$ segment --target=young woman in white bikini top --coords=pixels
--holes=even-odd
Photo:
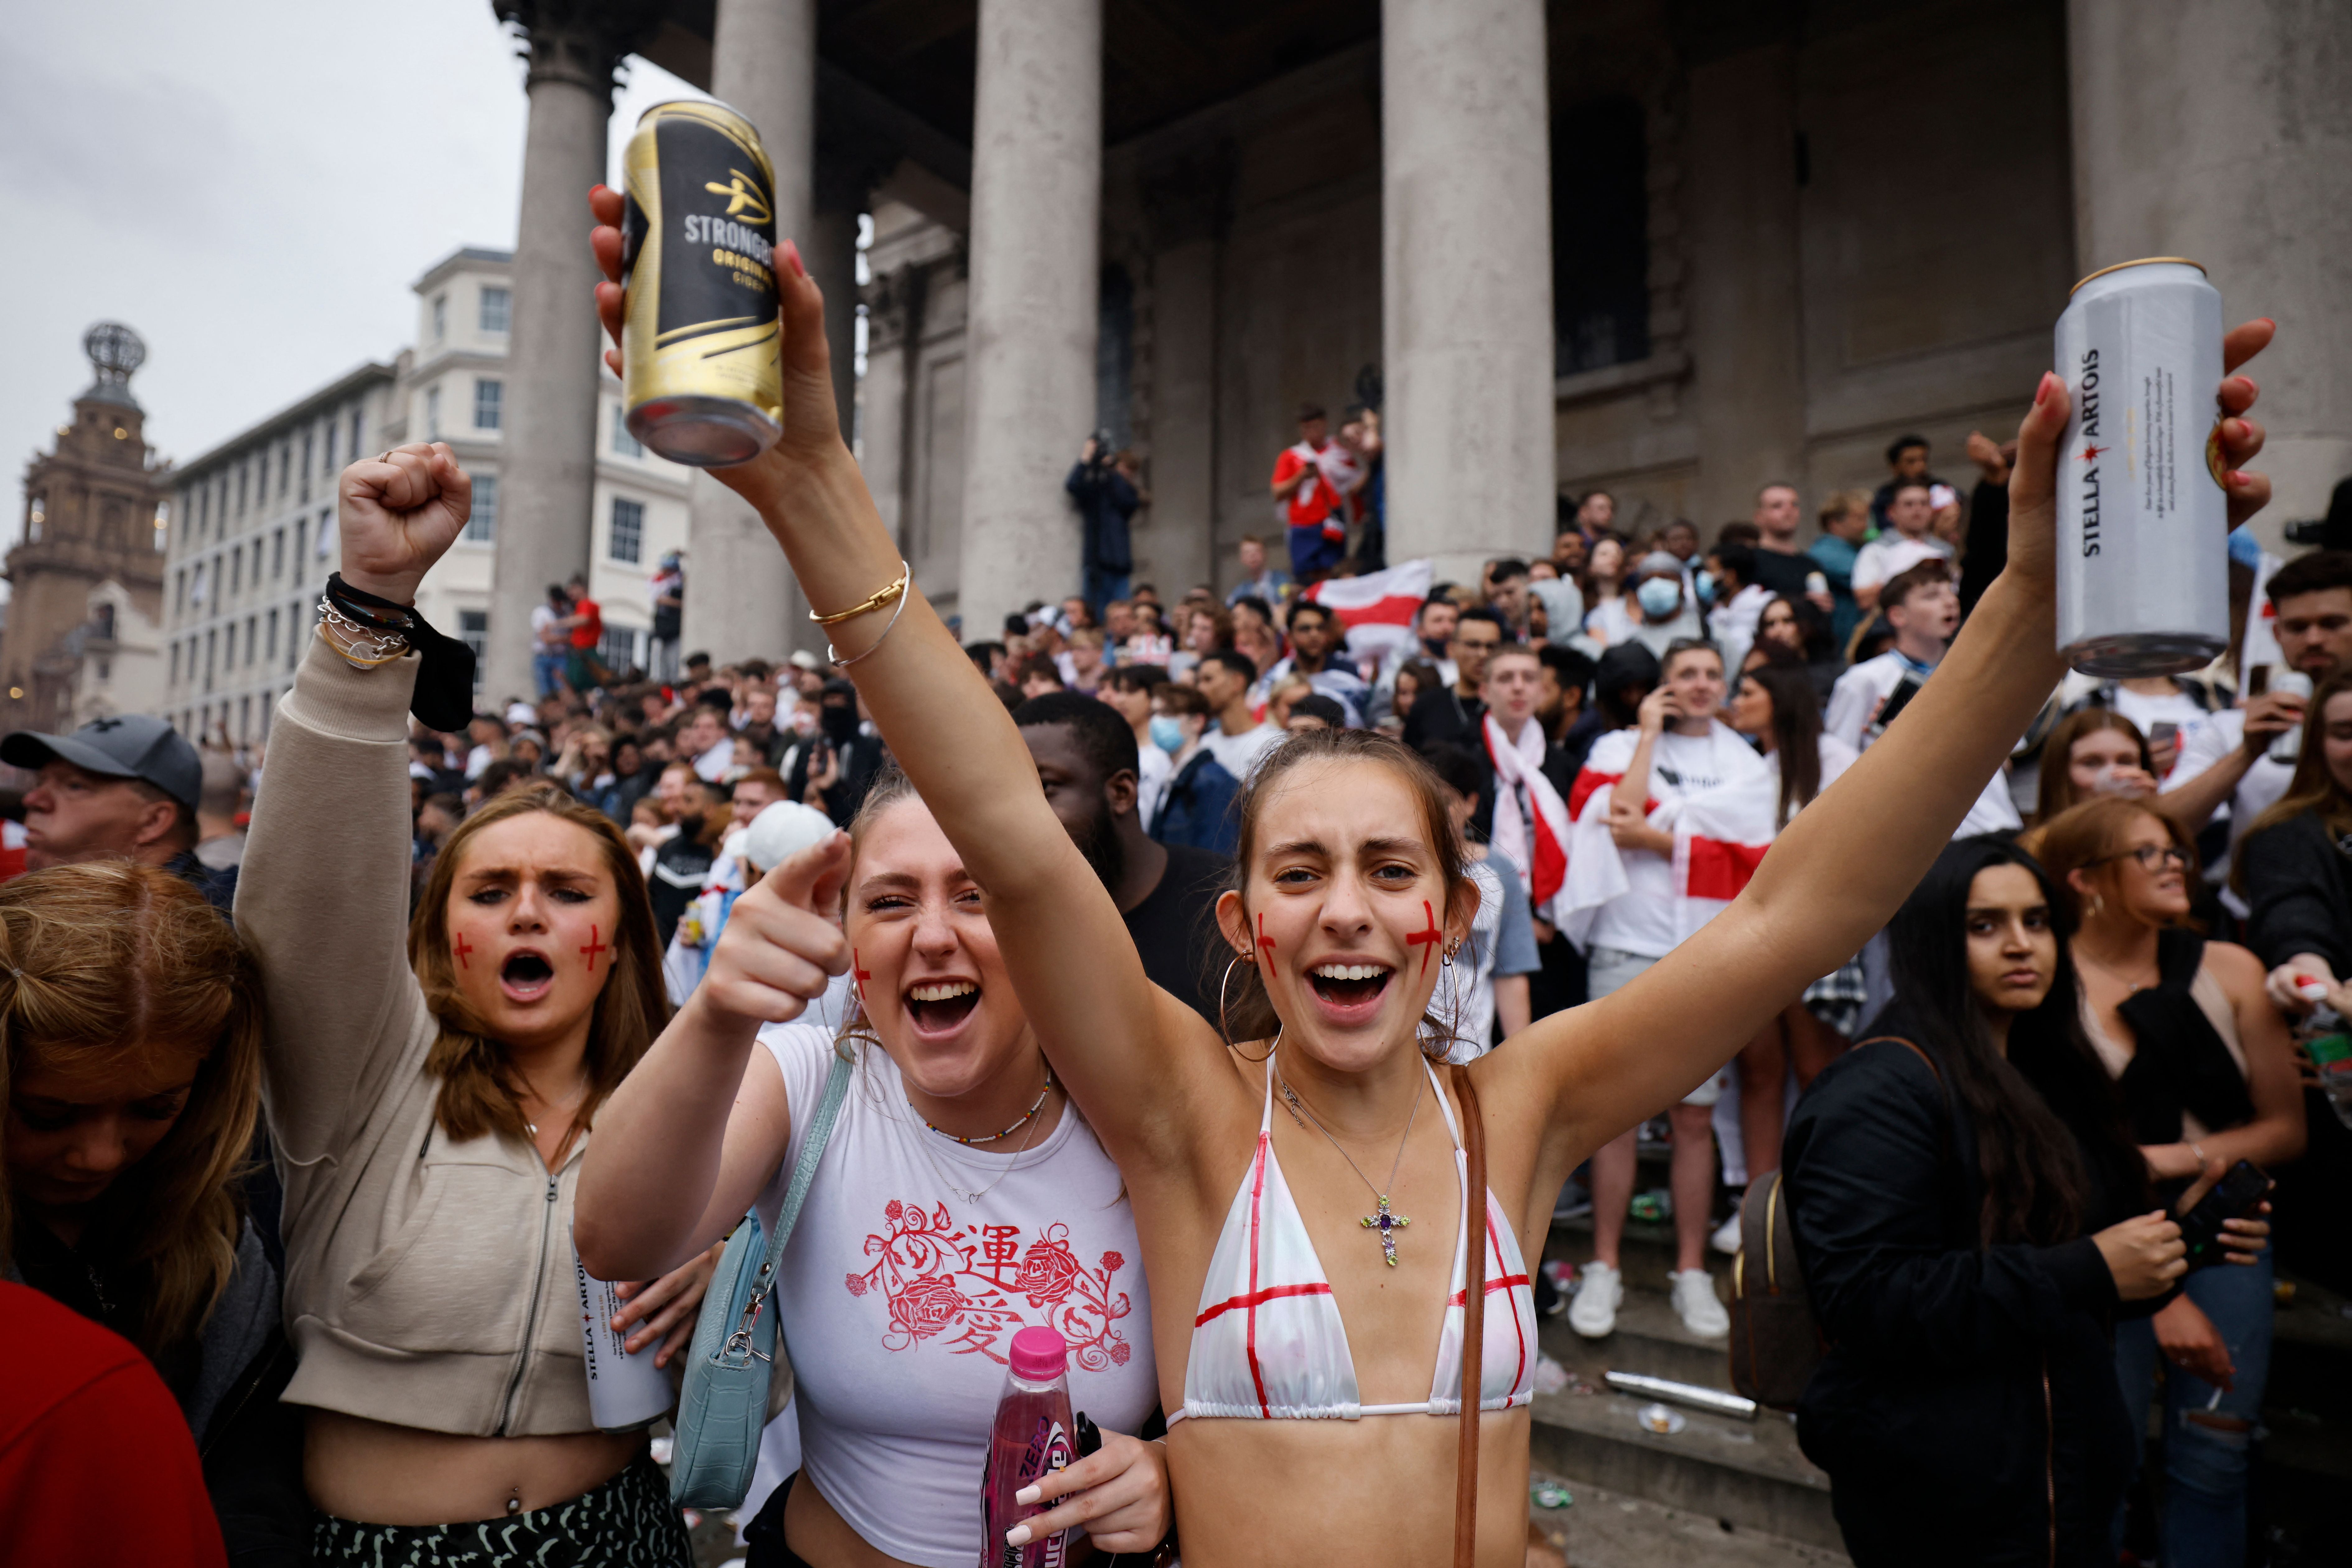
[[[1209,1410],[1345,1415],[1391,1405],[1430,1405],[1447,1396],[1439,1363],[1456,1280],[1463,1178],[1454,1144],[1419,1103],[1433,1091],[1421,1047],[1443,952],[1468,931],[1475,896],[1434,775],[1414,752],[1360,730],[1295,736],[1265,758],[1241,799],[1236,880],[1216,909],[1233,981],[1226,1041],[1187,1005],[1150,985],[1109,894],[1057,817],[1015,727],[910,578],[838,433],[818,294],[790,246],[778,247],[786,436],[760,458],[713,473],[761,510],[890,746],[982,889],[1012,980],[1042,1047],[1126,1179],[1152,1290],[1162,1406],[1200,1406],[1167,1439],[1179,1536],[1194,1568],[1302,1560],[1444,1563],[1454,1545],[1455,1421],[1208,1419]],[[1547,1236],[1552,1195],[1583,1157],[1707,1079],[1778,1010],[1880,928],[1943,844],[2060,677],[2053,605],[2055,446],[2067,420],[2063,383],[2045,376],[2020,433],[2007,566],[1907,716],[1835,786],[1836,805],[1799,816],[1734,904],[1634,984],[1595,1004],[1541,1019],[1465,1069],[1479,1104],[1498,1241],[1488,1268],[1498,1279]],[[1486,1568],[1523,1562],[1529,1415],[1517,1404],[1479,1418],[1476,1559]],[[1249,1258],[1298,1293],[1242,1314],[1240,1353],[1219,1303],[1250,1294]],[[1279,1036],[1276,1082],[1296,1094],[1300,1120],[1269,1114],[1266,1057]],[[2260,432],[2232,419],[2222,430],[2233,463],[2259,448]],[[1491,1326],[1520,1322],[1515,1286],[1484,1299]],[[617,336],[622,301],[617,282],[600,290],[599,311]],[[599,260],[618,279],[619,235],[596,232]],[[1505,1359],[1492,1326],[1482,1346],[1496,1394]],[[2232,482],[2233,507],[2259,505],[2264,481]],[[2222,384],[2233,415],[2252,403],[2251,383]],[[1233,1240],[1238,1191],[1258,1236]],[[2232,339],[2241,360],[2270,335],[2259,325]],[[1259,1207],[1276,1169],[1290,1203]],[[1266,1305],[1324,1300],[1294,1318]],[[1463,1102],[1450,1079],[1435,1086],[1450,1110]]]

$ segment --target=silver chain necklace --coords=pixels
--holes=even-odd
[[[1277,1067],[1276,1074],[1286,1101],[1296,1114],[1302,1111],[1339,1153],[1376,1198],[1375,1213],[1360,1219],[1361,1227],[1376,1232],[1387,1267],[1394,1268],[1398,1262],[1394,1232],[1411,1224],[1410,1218],[1392,1212],[1390,1192],[1373,1184],[1312,1109],[1305,1104]],[[1388,1179],[1388,1186],[1391,1191],[1418,1112],[1423,1081],[1417,1079],[1415,1099]]]

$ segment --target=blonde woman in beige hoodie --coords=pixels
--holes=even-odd
[[[406,732],[420,658],[374,627],[331,609],[277,713],[267,779],[252,824],[236,914],[260,962],[269,1003],[264,1095],[285,1193],[285,1324],[300,1360],[284,1399],[306,1409],[305,1475],[319,1563],[612,1561],[686,1565],[688,1543],[641,1432],[601,1433],[588,1409],[571,1237],[573,1192],[594,1112],[667,1019],[649,906],[635,857],[608,819],[549,784],[513,791],[478,811],[452,836],[410,921]],[[342,576],[392,622],[466,523],[472,488],[446,445],[416,443],[351,465],[339,479]],[[627,1311],[637,1344],[682,1351],[713,1261],[708,1254],[637,1292]]]

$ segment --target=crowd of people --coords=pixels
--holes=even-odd
[[[2174,679],[2100,682],[2067,675],[2053,650],[2052,492],[2063,386],[2045,377],[2013,443],[1973,439],[1970,497],[1932,478],[1925,441],[1896,442],[1885,487],[1829,497],[1809,543],[1796,487],[1769,482],[1741,522],[1622,529],[1604,491],[1563,505],[1553,552],[1431,586],[1403,637],[1370,636],[1321,584],[1379,569],[1378,413],[1309,410],[1274,480],[1291,570],[1244,540],[1228,592],[1131,583],[1132,460],[1091,443],[1069,485],[1090,516],[1084,590],[962,641],[913,586],[836,434],[817,295],[781,249],[788,439],[721,479],[759,507],[829,632],[832,657],[605,670],[584,585],[550,592],[539,690],[446,733],[416,721],[415,587],[466,525],[471,484],[446,446],[411,445],[351,465],[339,484],[342,571],[263,753],[235,760],[136,718],[0,742],[25,770],[23,873],[0,887],[7,1086],[0,1311],[46,1354],[0,1421],[0,1521],[65,1562],[93,1521],[156,1562],[688,1562],[687,1540],[642,1430],[599,1430],[584,1380],[575,1273],[622,1281],[631,1351],[678,1359],[727,1237],[816,1158],[773,1300],[797,1376],[788,1451],[743,1509],[753,1563],[969,1564],[985,1550],[974,1503],[1011,1335],[1052,1327],[1101,1446],[1043,1484],[1013,1547],[1067,1529],[1139,1562],[1439,1561],[1465,1530],[1488,1566],[1521,1560],[1538,1319],[1613,1333],[1637,1202],[1673,1226],[1672,1305],[1693,1335],[1728,1332],[1706,1250],[1737,1248],[1738,1189],[1778,1171],[1829,1351],[1797,1411],[1856,1562],[2116,1561],[2145,1411],[2161,1402],[2164,1561],[2239,1562],[2277,1264],[2342,1284],[2345,1130],[2299,1082],[2294,1030],[2319,1008],[2351,1014],[2352,555],[2314,552],[2245,589],[2276,655]],[[2240,1160],[2281,1184],[2221,1228],[2222,1267],[2189,1270],[2179,1216]],[[2240,466],[2261,449],[2251,382],[2231,376],[2219,440]],[[1581,1268],[1540,1268],[1553,1223],[1592,1215]],[[1664,1142],[1667,1188],[1637,1195],[1643,1148]],[[2268,488],[2240,469],[2228,489],[2241,523]],[[843,1062],[854,1079],[838,1116],[811,1116]],[[2262,322],[2231,335],[2231,370],[2269,341]],[[130,1500],[93,1478],[141,1465]]]

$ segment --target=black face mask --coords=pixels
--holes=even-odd
[[[1432,659],[1442,659],[1451,638],[1445,637],[1425,637],[1421,638],[1422,646]]]
[[[827,738],[837,745],[845,745],[856,737],[858,725],[856,710],[853,707],[826,705],[820,709],[821,728]]]

